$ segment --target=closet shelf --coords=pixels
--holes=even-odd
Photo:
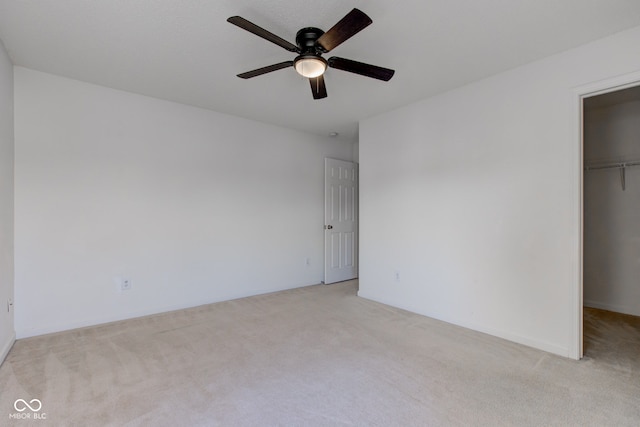
[[[605,163],[601,163],[592,165],[586,165],[584,168],[585,171],[599,170],[608,169],[619,169],[620,173],[621,186],[623,191],[626,189],[626,178],[625,173],[626,167],[640,166],[640,160],[636,161],[618,162]]]
[[[635,166],[640,166],[640,160],[636,161],[632,161],[622,162],[600,163],[592,165],[585,165],[585,171],[605,169],[620,168]]]

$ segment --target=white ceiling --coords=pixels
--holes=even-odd
[[[183,103],[322,135],[335,131],[347,141],[357,138],[357,124],[360,119],[396,108],[490,75],[640,24],[640,0],[403,0],[398,1],[368,0],[346,2],[342,0],[303,1],[291,0],[0,0],[0,35],[14,64],[105,86]],[[235,74],[294,58],[294,54],[226,22],[228,16],[239,15],[294,43],[297,30],[308,25],[327,30],[354,7],[358,7],[372,18],[373,24],[328,54],[395,69],[397,74],[388,83],[332,69],[325,76],[329,98],[313,101],[308,82],[289,68],[247,80],[238,79]]]

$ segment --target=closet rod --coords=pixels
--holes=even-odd
[[[603,164],[589,166],[585,166],[585,171],[595,170],[610,169],[620,169],[620,177],[621,185],[623,192],[626,188],[626,176],[625,172],[627,167],[636,166],[640,165],[640,161],[632,161],[628,162],[619,162],[615,163]]]
[[[607,169],[618,168],[623,168],[632,166],[636,166],[640,165],[640,161],[632,161],[630,162],[621,162],[604,164],[594,165],[588,165],[584,168],[586,171],[593,170]]]

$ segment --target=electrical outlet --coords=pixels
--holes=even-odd
[[[124,291],[126,291],[131,290],[132,286],[132,284],[131,279],[119,276],[115,276],[117,277],[113,277],[113,282],[115,286],[116,293],[120,294]]]

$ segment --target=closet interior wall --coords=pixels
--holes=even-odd
[[[585,306],[640,316],[640,205],[640,166],[627,166],[622,174],[620,168],[588,169],[593,166],[640,161],[640,86],[618,92],[585,99],[584,104],[584,266],[583,284]]]

